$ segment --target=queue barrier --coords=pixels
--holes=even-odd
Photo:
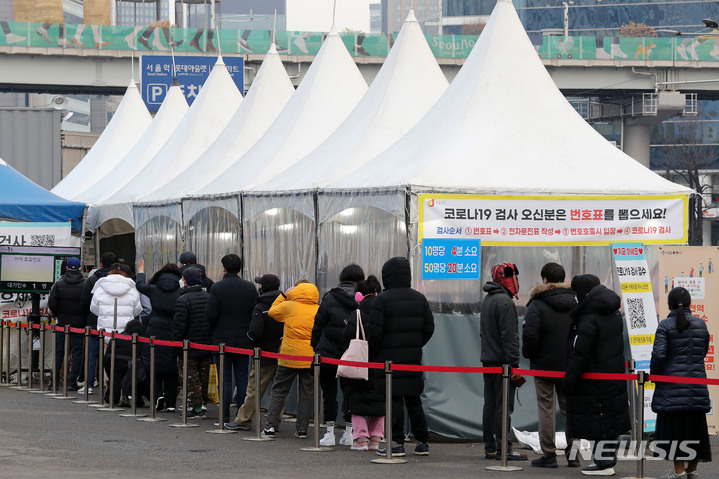
[[[221,354],[221,359],[225,353],[253,356],[256,371],[257,397],[255,410],[256,438],[244,438],[248,440],[267,440],[261,437],[259,395],[260,374],[259,361],[263,358],[281,359],[311,363],[315,375],[314,394],[315,418],[319,417],[319,368],[322,363],[384,370],[387,390],[385,435],[388,439],[385,458],[372,460],[378,463],[400,463],[406,460],[391,457],[391,384],[393,371],[435,372],[475,374],[480,373],[503,374],[503,408],[502,459],[501,466],[490,466],[486,468],[496,471],[515,471],[521,468],[507,466],[506,447],[507,403],[510,377],[513,373],[533,377],[564,378],[565,372],[515,368],[505,365],[501,367],[451,366],[394,364],[390,360],[384,363],[348,361],[322,357],[318,354],[311,356],[288,355],[251,349],[192,343],[188,341],[172,341],[93,329],[89,327],[85,328],[0,320],[0,373],[4,372],[3,386],[9,386],[10,328],[17,329],[17,352],[21,351],[20,331],[24,328],[29,332],[38,328],[43,336],[47,330],[51,330],[54,340],[56,333],[72,333],[85,335],[85,378],[88,372],[87,360],[91,336],[97,336],[100,347],[100,358],[104,358],[103,347],[103,338],[110,338],[111,348],[110,389],[110,407],[103,410],[115,410],[113,394],[115,349],[117,340],[133,342],[132,378],[135,384],[137,361],[136,356],[136,343],[150,344],[151,410],[150,418],[141,417],[140,421],[164,421],[155,417],[154,388],[154,348],[158,346],[181,348],[183,360],[183,406],[187,404],[187,377],[186,372],[189,349],[195,349]],[[625,373],[583,373],[580,378],[594,380],[636,381],[638,386],[638,404],[644,404],[644,386],[646,382],[670,382],[684,384],[699,384],[719,386],[719,379],[682,377],[678,376],[650,375],[643,371]],[[642,424],[643,408],[639,407],[637,421],[632,421],[632,437],[637,437],[640,445],[644,428],[637,428],[636,423]],[[319,445],[319,423],[315,422],[314,447],[302,449],[309,451],[321,451],[329,449]],[[31,375],[26,388],[20,387],[21,355],[18,354],[18,384],[14,389],[33,390]],[[182,407],[182,424],[170,424],[171,427],[197,427],[197,424],[187,424],[186,407]],[[643,478],[643,455],[637,455],[637,478]],[[57,387],[56,366],[56,354],[53,354],[53,389]],[[224,430],[222,407],[224,396],[220,393],[220,430]],[[65,334],[64,363],[67,363],[69,334]],[[133,413],[124,416],[136,416],[136,391],[133,383]],[[103,409],[103,381],[100,381],[100,395],[98,408]],[[76,403],[88,403],[88,388],[85,387],[85,400]],[[102,361],[98,359],[99,373],[103,372]],[[27,349],[32,353],[32,338]],[[67,396],[66,384],[62,395]],[[43,382],[42,378],[39,384],[42,390]],[[66,365],[62,371],[67,374]],[[220,375],[225,371],[220,367]],[[222,378],[217,382],[222,386]]]

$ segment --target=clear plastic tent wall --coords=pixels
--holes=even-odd
[[[302,278],[314,283],[317,260],[316,235],[315,195],[309,192],[286,195],[275,195],[242,197],[243,248],[245,261],[244,268],[244,276],[248,279],[268,273],[277,274],[281,281],[281,288],[286,289]]]
[[[183,245],[184,233],[183,229],[181,204],[178,202],[161,205],[154,205],[150,207],[134,206],[134,212],[136,255],[136,259],[144,258],[149,277],[167,263],[177,263]]]

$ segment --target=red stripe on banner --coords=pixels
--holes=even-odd
[[[116,339],[124,340],[128,340],[130,341],[132,340],[132,336],[130,335],[120,334],[116,333],[115,336]]]
[[[142,336],[138,336],[138,342],[143,343],[148,343],[150,342],[150,338]]]
[[[462,367],[440,366],[434,366],[391,364],[391,370],[395,371],[412,371],[435,372],[445,372],[468,373],[502,373],[502,367]]]
[[[225,347],[225,352],[236,354],[249,355],[253,355],[254,351],[249,349],[241,348],[229,347]]]
[[[692,384],[715,385],[719,385],[719,379],[698,378],[682,377],[673,376],[655,375],[650,375],[649,380],[653,382],[668,382],[673,383]]]
[[[360,362],[340,360],[332,358],[327,358],[321,357],[321,363],[336,365],[341,365],[357,367],[371,369],[384,369],[384,363],[372,362]]]
[[[208,351],[218,352],[219,350],[219,346],[215,345],[205,345],[191,342],[189,345],[190,349],[196,349]]]
[[[153,341],[155,345],[162,346],[176,347],[180,348],[183,347],[183,342],[179,341],[176,341],[162,340],[157,339]]]

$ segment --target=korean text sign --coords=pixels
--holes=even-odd
[[[422,280],[480,280],[481,252],[480,239],[460,239],[448,238],[446,239],[424,239],[422,243]]]
[[[686,243],[687,227],[687,195],[627,196],[527,196],[420,194],[419,199],[420,238],[480,238],[483,245],[542,245],[553,244],[576,245],[606,245],[622,241],[633,241],[656,244]]]
[[[162,103],[173,80],[173,61],[171,56],[146,55],[141,57],[140,63],[142,88],[141,89],[142,97],[150,112],[156,112]],[[176,76],[187,102],[191,105],[199,93],[217,60],[217,57],[201,56],[175,56],[175,63]],[[239,90],[244,93],[244,59],[240,57],[223,57],[226,68]]]

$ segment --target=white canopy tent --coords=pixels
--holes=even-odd
[[[150,125],[152,118],[141,97],[133,79],[129,85],[113,117],[88,153],[51,191],[55,194],[67,199],[76,199],[86,190],[90,188],[113,169],[118,162],[125,156],[143,135],[146,129]]]
[[[101,179],[76,197],[90,204],[87,215],[86,226],[87,230],[94,231],[103,228],[102,235],[107,236],[132,232],[134,221],[131,202],[119,203],[108,203],[104,200],[128,186],[128,182],[134,178],[155,156],[165,144],[178,126],[187,112],[189,107],[179,84],[175,82],[169,89],[161,106],[151,123],[143,135],[125,157],[118,163]],[[105,226],[108,221],[112,222]]]

